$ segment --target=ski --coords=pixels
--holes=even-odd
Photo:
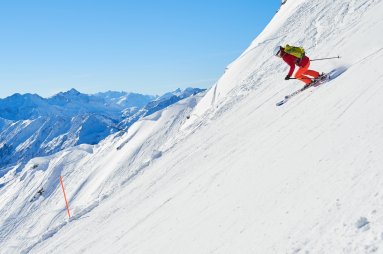
[[[285,96],[285,98],[277,103],[276,102],[276,106],[280,106],[284,104],[291,98],[299,94],[308,88],[312,86],[311,85],[307,85],[309,86],[306,86],[290,94]]]
[[[313,79],[313,82],[309,85],[305,86],[302,88],[288,95],[286,95],[284,99],[276,103],[276,106],[280,106],[284,104],[291,98],[299,94],[307,89],[311,87],[316,87],[324,83],[330,79],[330,73],[326,73],[328,74],[323,74],[321,75],[323,76],[318,79]]]

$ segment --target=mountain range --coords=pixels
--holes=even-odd
[[[0,100],[0,177],[8,171],[10,166],[19,165],[35,157],[50,155],[67,148],[82,144],[96,144],[109,135],[126,128],[141,117],[151,114],[193,94],[200,93],[203,89],[188,88],[183,90],[178,89],[160,96],[143,95],[135,93],[117,92],[110,91],[91,95],[84,94],[74,89],[59,93],[49,98],[44,98],[36,94],[16,94]]]

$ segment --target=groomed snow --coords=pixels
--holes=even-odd
[[[288,0],[263,32],[239,58],[231,64],[223,76],[204,97],[193,96],[132,125],[128,132],[110,136],[97,146],[82,146],[69,149],[47,158],[35,158],[13,179],[4,186],[0,186],[0,253],[351,253],[383,253],[383,113],[381,103],[383,96],[383,35],[383,0]],[[326,72],[337,69],[344,71],[339,77],[317,88],[311,88],[279,108],[274,105],[287,94],[301,87],[300,82],[283,80],[288,68],[281,60],[270,55],[274,46],[285,43],[303,45],[311,58],[341,55],[343,59],[312,63],[312,68]],[[68,220],[58,178],[63,175],[73,218]],[[45,190],[44,194],[29,202],[42,186]]]

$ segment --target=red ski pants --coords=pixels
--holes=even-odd
[[[311,83],[311,78],[310,78],[305,75],[313,76],[311,77],[316,78],[320,75],[319,72],[312,70],[310,70],[308,69],[310,65],[310,61],[308,61],[308,63],[304,66],[299,68],[295,75],[295,79],[296,78],[302,81],[307,84]]]

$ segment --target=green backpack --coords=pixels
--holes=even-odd
[[[301,47],[299,47],[291,46],[287,44],[284,48],[284,51],[289,54],[294,56],[300,59],[304,57],[305,55],[305,50]]]

